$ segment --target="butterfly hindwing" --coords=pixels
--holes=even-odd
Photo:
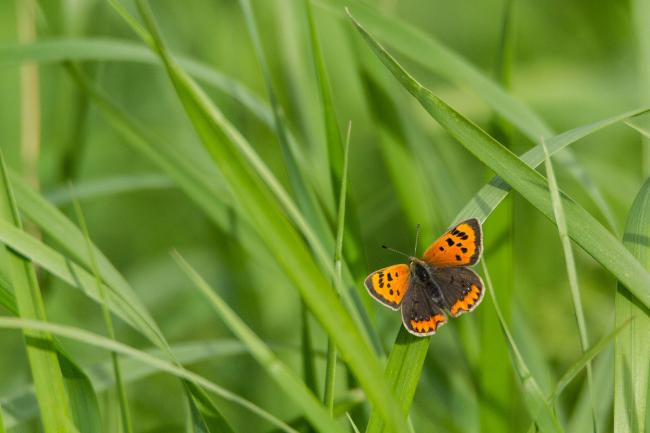
[[[383,304],[394,310],[398,309],[408,289],[409,275],[409,266],[404,264],[398,264],[381,269],[370,274],[365,280],[364,284],[371,296]]]
[[[439,268],[435,269],[432,275],[436,282],[443,296],[443,304],[453,318],[474,309],[481,303],[484,293],[484,287],[481,278],[471,269],[464,267],[451,267],[449,268]]]
[[[412,280],[402,303],[401,311],[403,324],[410,333],[419,336],[426,336],[434,334],[439,326],[443,325],[447,322],[447,318],[443,311],[434,302],[426,286],[418,281]]]
[[[470,266],[475,264],[480,258],[482,247],[482,232],[480,223],[478,219],[474,218],[462,222],[452,228],[444,235],[437,240],[425,251],[423,259],[430,264],[435,267]]]

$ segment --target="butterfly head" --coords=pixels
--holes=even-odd
[[[410,274],[414,276],[420,281],[425,282],[430,278],[426,263],[416,257],[412,256],[409,258],[409,262]]]

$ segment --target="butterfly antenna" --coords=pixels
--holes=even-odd
[[[387,245],[382,245],[382,248],[404,256],[411,258],[408,255],[402,252],[392,248],[385,246]]]
[[[416,229],[416,234],[414,252],[414,257],[417,257],[417,249],[419,240],[420,230],[420,224],[417,224]]]

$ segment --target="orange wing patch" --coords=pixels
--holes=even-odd
[[[392,309],[397,310],[408,288],[409,274],[409,266],[404,264],[398,264],[381,269],[369,275],[365,280],[365,286],[371,295],[380,302]]]
[[[479,305],[483,296],[483,289],[476,284],[472,284],[462,298],[454,303],[449,310],[452,316],[456,317],[466,312],[471,311]]]
[[[475,264],[480,258],[482,247],[482,234],[480,222],[475,218],[460,223],[451,229],[437,240],[425,251],[423,259],[435,267],[470,266]]]
[[[434,334],[439,326],[446,323],[447,319],[445,315],[441,314],[434,314],[426,320],[410,320],[407,325],[407,329],[413,334],[419,336],[424,336]]]

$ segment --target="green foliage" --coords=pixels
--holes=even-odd
[[[0,144],[3,157],[0,230],[0,345],[0,432],[331,432],[647,432],[650,282],[648,259],[649,146],[648,5],[643,0],[602,4],[492,0],[484,2],[325,0],[267,0],[159,2],[109,0],[105,2],[40,2],[35,18],[35,41],[17,37],[26,2],[0,2]],[[433,338],[416,338],[404,330],[398,315],[374,302],[362,286],[367,273],[403,259],[379,249],[381,243],[411,253],[415,224],[422,225],[421,250],[453,222],[472,217],[484,222],[485,255],[479,266],[487,289],[483,304],[474,312],[449,321]],[[40,143],[35,153],[24,143]]]

